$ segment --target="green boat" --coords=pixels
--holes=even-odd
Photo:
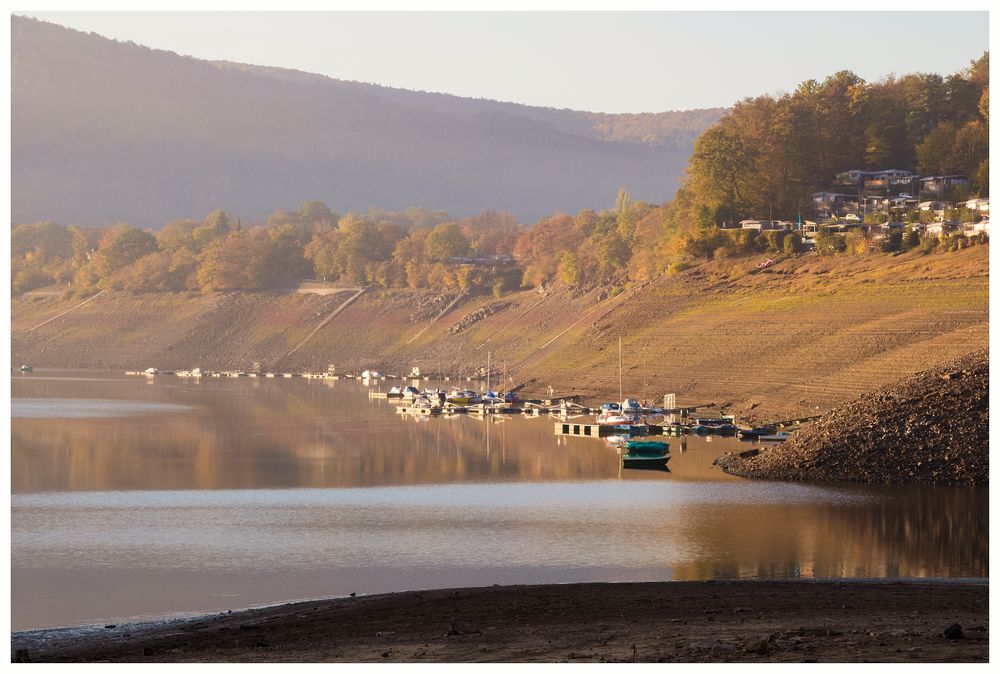
[[[669,458],[669,444],[663,441],[645,440],[635,440],[625,443],[625,450],[622,455],[624,468],[665,468]]]

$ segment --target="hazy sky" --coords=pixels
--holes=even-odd
[[[29,15],[71,27],[196,57],[292,68],[348,80],[554,107],[607,112],[637,112],[727,106],[744,97],[792,90],[801,80],[820,78],[847,68],[868,80],[914,71],[948,74],[963,68],[988,49],[987,12],[884,12],[794,13],[790,12],[528,13],[304,13],[25,12]]]

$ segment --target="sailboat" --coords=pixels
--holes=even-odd
[[[596,419],[596,423],[600,425],[630,425],[638,422],[642,407],[634,400],[628,399],[620,403],[614,402],[604,403]],[[619,366],[619,400],[623,400],[623,380],[622,347],[621,338],[619,337],[618,344]]]

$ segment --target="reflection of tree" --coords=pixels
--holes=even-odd
[[[537,420],[505,424],[503,452],[487,451],[487,428],[494,424],[470,418],[437,419],[421,424],[399,418],[391,405],[373,405],[354,387],[329,388],[317,382],[240,379],[134,387],[125,388],[130,399],[168,401],[196,407],[191,413],[112,419],[40,420],[18,419],[12,424],[13,491],[366,486],[489,480],[552,480],[604,478],[617,474],[617,457],[598,443],[585,441],[557,447],[549,422]],[[48,395],[113,397],[105,392],[73,390],[81,384],[63,385]],[[491,443],[496,444],[497,429],[493,427]]]
[[[690,536],[708,551],[705,560],[675,567],[675,578],[689,580],[743,577],[774,578],[799,576],[804,578],[855,577],[985,577],[988,573],[988,490],[980,488],[922,487],[837,487],[860,500],[832,505],[823,498],[815,504],[803,503],[781,506],[720,506],[716,509],[699,507],[696,514],[681,507],[676,516],[690,525]],[[725,557],[718,557],[719,550],[729,551]]]

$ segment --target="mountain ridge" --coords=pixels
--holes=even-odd
[[[552,109],[379,87],[295,71],[294,77],[266,66],[226,65],[110,39],[27,18],[12,16],[12,215],[15,223],[46,219],[86,225],[123,221],[154,228],[173,218],[198,217],[220,207],[252,223],[264,221],[269,213],[311,200],[322,200],[340,213],[377,206],[393,211],[417,205],[462,217],[489,208],[510,211],[527,222],[552,213],[607,207],[621,186],[643,201],[662,202],[673,196],[701,126],[715,120],[722,110],[702,111],[628,117]],[[660,130],[643,131],[642,121],[660,123]],[[688,120],[671,136],[671,119]]]

